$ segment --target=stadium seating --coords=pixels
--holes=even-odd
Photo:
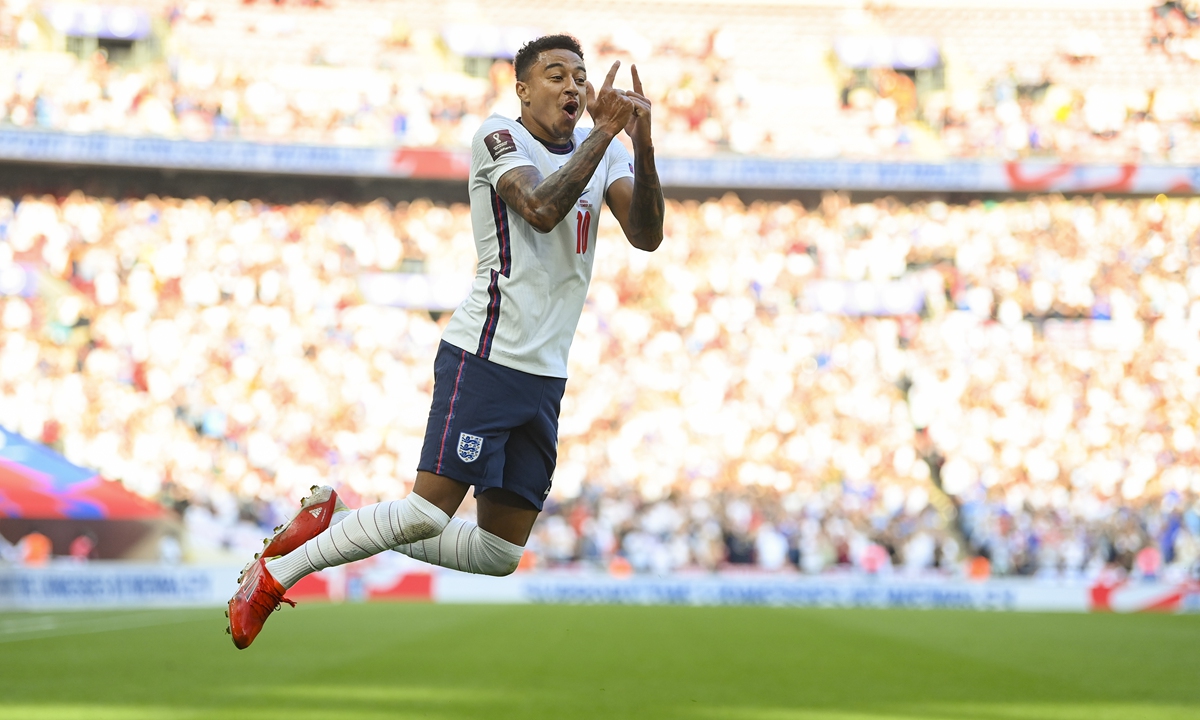
[[[602,221],[594,283],[573,350],[554,493],[529,547],[542,564],[608,564],[619,556],[640,572],[754,562],[765,569],[855,566],[894,573],[965,572],[966,557],[986,553],[996,574],[1092,574],[1112,560],[1140,573],[1187,574],[1200,557],[1200,459],[1194,398],[1200,393],[1200,274],[1187,263],[1200,227],[1200,200],[1033,200],[998,204],[852,203],[830,194],[817,209],[793,203],[671,202],[663,248],[652,256],[627,248],[611,218]],[[289,206],[154,198],[116,202],[78,195],[0,200],[0,423],[181,510],[191,530],[193,559],[249,552],[312,483],[335,482],[351,504],[400,495],[412,480],[429,401],[432,359],[444,314],[366,304],[354,278],[402,267],[445,278],[474,273],[466,206],[305,204]]]
[[[656,106],[659,149],[671,155],[705,155],[724,152],[787,157],[911,158],[1049,156],[1071,160],[1195,162],[1200,156],[1200,138],[1192,124],[1200,107],[1200,42],[1183,4],[1113,3],[1084,11],[1075,6],[865,5],[859,8],[828,5],[701,3],[681,14],[678,1],[641,3],[632,19],[603,8],[581,8],[571,16],[591,62],[603,67],[616,58],[640,63]],[[472,17],[460,18],[450,6],[406,0],[350,0],[310,4],[196,0],[180,6],[155,1],[134,3],[162,18],[164,59],[138,68],[116,68],[100,61],[47,50],[54,44],[38,23],[35,5],[0,7],[0,116],[0,124],[74,131],[134,133],[198,139],[237,137],[258,141],[463,147],[483,117],[494,111],[512,112],[511,71],[464,73],[463,54],[507,54],[513,47],[492,48],[496,37],[517,38],[560,28],[526,27],[512,19],[549,17],[544,0],[521,0],[477,6]],[[883,67],[856,79],[832,57],[839,39],[929,38],[944,62],[944,85],[919,89],[916,104],[891,89],[904,78]]]

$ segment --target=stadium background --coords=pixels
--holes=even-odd
[[[489,112],[513,113],[511,53],[537,32],[567,29],[582,39],[591,68],[636,60],[655,104],[655,140],[669,197],[665,246],[651,256],[630,249],[604,221],[594,282],[573,350],[555,486],[528,548],[523,573],[567,569],[615,579],[751,569],[770,582],[879,577],[936,582],[1029,577],[1083,588],[1078,607],[1109,607],[1106,593],[1130,579],[1156,591],[1129,606],[1188,607],[1200,553],[1198,413],[1200,348],[1200,203],[1193,196],[1200,156],[1200,32],[1194,4],[1116,0],[1038,3],[893,2],[623,3],[572,8],[569,22],[545,24],[563,10],[550,3],[328,1],[0,5],[0,422],[7,431],[0,508],[3,562],[26,569],[117,558],[156,562],[163,568],[240,564],[312,484],[332,483],[354,504],[398,496],[410,489],[430,394],[432,356],[441,327],[474,272],[463,149]],[[402,579],[378,594],[428,595],[429,584],[389,558]],[[354,573],[311,591],[362,597]]]
[[[1198,46],[1190,5],[1107,2],[1035,8],[942,4],[677,4],[659,1],[630,12],[583,7],[573,19],[592,65],[637,60],[655,102],[655,133],[670,197],[665,248],[651,257],[629,250],[605,222],[596,277],[574,349],[555,492],[529,547],[529,565],[629,566],[636,572],[745,565],[816,572],[836,568],[960,574],[966,563],[987,575],[1096,575],[1106,568],[1184,581],[1198,559],[1196,408],[1200,346],[1200,206],[1176,180],[1138,188],[1136,179],[1192,173]],[[349,1],[337,5],[200,1],[179,5],[5,5],[1,15],[4,184],[0,221],[4,333],[0,419],[5,426],[165,507],[161,547],[135,547],[197,562],[246,556],[308,486],[330,481],[359,503],[407,492],[419,446],[439,325],[461,296],[475,264],[464,197],[463,147],[488,112],[513,113],[509,57],[551,6]],[[8,541],[43,519],[6,510]],[[53,554],[66,554],[79,525],[55,526]],[[131,546],[95,541],[92,557],[127,557]],[[1071,195],[1017,193],[1061,187]],[[1121,176],[1092,183],[1087,172]]]
[[[1196,3],[1146,0],[628,2],[570,5],[537,1],[282,0],[80,3],[0,0],[0,720],[271,718],[728,718],[732,720],[1179,720],[1196,716],[1200,538],[1200,200],[1200,17]],[[654,102],[655,142],[668,202],[664,247],[650,256],[628,248],[611,217],[602,222],[594,282],[573,349],[555,485],[518,573],[500,580],[433,571],[397,554],[308,577],[249,652],[230,648],[220,612],[241,566],[312,484],[333,483],[353,506],[409,491],[427,411],[436,338],[475,268],[465,189],[467,140],[489,112],[513,113],[511,55],[526,38],[563,29],[582,39],[591,70],[636,61]],[[1100,611],[1092,614],[969,612],[959,610]]]

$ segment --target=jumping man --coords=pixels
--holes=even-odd
[[[614,63],[597,93],[587,80],[582,49],[573,36],[551,35],[528,42],[515,56],[516,91],[522,106],[519,120],[491,115],[473,138],[470,188],[472,223],[479,260],[472,290],[447,325],[435,360],[434,393],[414,489],[407,497],[348,511],[329,487],[305,500],[296,517],[267,541],[263,554],[247,567],[229,607],[229,630],[238,649],[249,646],[291,586],[310,573],[393,549],[432,564],[472,573],[502,576],[514,572],[549,489],[557,455],[558,414],[566,380],[568,353],[590,283],[600,203],[606,201],[632,246],[653,252],[662,242],[664,202],[655,166],[651,133],[651,109],[635,66],[631,67],[633,91],[612,87],[620,62]],[[476,489],[478,525],[452,517],[472,485]],[[633,142],[633,158],[615,138],[623,129]],[[595,123],[591,131],[575,127],[586,109]]]

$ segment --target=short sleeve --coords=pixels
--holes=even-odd
[[[618,179],[626,177],[633,178],[634,174],[632,160],[624,145],[618,140],[614,138],[606,151],[605,160],[607,173],[605,191]]]
[[[475,135],[472,146],[472,151],[476,173],[482,175],[494,188],[500,178],[511,169],[523,166],[533,166],[534,163],[520,133],[516,133],[502,121],[489,118]]]

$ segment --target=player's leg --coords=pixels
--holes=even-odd
[[[312,572],[362,559],[400,545],[415,543],[439,535],[465,496],[469,484],[452,479],[449,474],[471,480],[470,469],[478,470],[490,465],[489,451],[502,450],[507,433],[486,446],[480,436],[466,433],[457,427],[465,422],[476,432],[477,414],[496,412],[482,395],[488,386],[489,364],[458,348],[442,343],[435,359],[434,395],[430,410],[417,478],[413,491],[404,499],[379,503],[361,508],[289,554],[268,562],[266,569],[285,589]],[[464,437],[477,439],[478,443],[463,441]]]
[[[417,542],[439,535],[465,495],[469,485],[436,475],[420,480],[412,493],[400,500],[386,501],[351,511],[338,523],[330,526],[282,557],[256,559],[244,572],[237,591],[229,604],[230,632],[237,647],[244,648],[251,644],[274,609],[286,600],[284,593],[305,575],[326,568],[365,558],[399,545]],[[453,453],[452,420],[461,408],[470,416],[471,373],[467,372],[467,354],[443,343],[435,360],[434,395],[421,463],[435,463],[439,469],[448,452]],[[502,453],[506,434],[491,444],[491,449]]]
[[[449,521],[449,514],[413,492],[403,499],[379,503],[352,511],[340,522],[327,528],[287,555],[269,560],[261,558],[255,560],[244,570],[236,592],[228,603],[229,632],[236,647],[243,650],[254,641],[268,618],[282,603],[296,604],[285,597],[286,590],[310,572],[365,558],[399,545],[437,536]]]
[[[384,501],[352,511],[340,522],[314,537],[289,554],[268,561],[265,568],[283,588],[289,588],[306,575],[327,568],[363,559],[403,544],[416,542],[440,535],[470,486],[444,477],[422,473],[412,493],[400,500]]]
[[[507,575],[516,570],[535,521],[549,492],[557,454],[557,418],[564,380],[544,379],[538,389],[539,401],[538,413],[527,423],[511,431],[505,447],[505,465],[500,487],[476,487],[478,525],[455,517],[438,537],[395,548],[399,552],[429,563],[476,574]]]
[[[523,547],[528,541],[533,525],[541,510],[531,502],[520,495],[505,489],[491,489],[477,496],[477,516],[479,528],[509,543]]]
[[[500,488],[489,489],[477,496],[478,524],[453,517],[440,535],[417,543],[398,546],[395,550],[424,562],[470,573],[497,576],[509,575],[516,569],[524,552],[524,548],[539,511],[523,498]]]

